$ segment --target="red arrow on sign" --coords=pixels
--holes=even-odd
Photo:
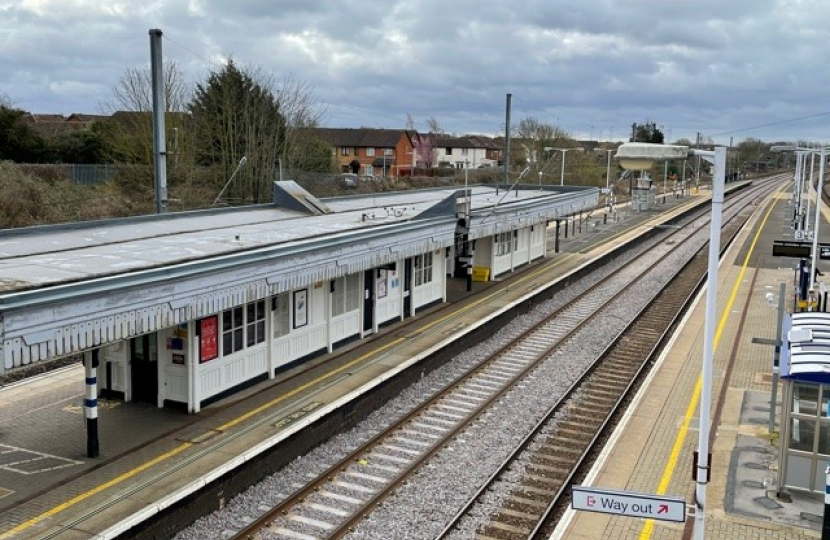
[[[661,504],[658,509],[658,514],[668,513],[669,507],[667,504]]]

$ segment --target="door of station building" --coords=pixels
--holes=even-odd
[[[157,339],[156,332],[130,339],[130,364],[132,384],[132,400],[135,401],[156,404],[158,391],[158,360]]]
[[[373,331],[374,315],[374,302],[375,270],[371,269],[364,272],[364,295],[363,318],[363,327],[364,333]]]
[[[407,258],[404,262],[403,297],[403,317],[406,318],[411,315],[412,297],[411,285],[412,279],[412,258]]]

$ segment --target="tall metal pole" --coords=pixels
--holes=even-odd
[[[701,396],[699,408],[699,438],[696,476],[695,513],[694,540],[703,540],[704,536],[706,501],[706,490],[710,478],[709,455],[709,447],[711,392],[717,305],[717,288],[721,225],[721,219],[724,196],[726,147],[718,147],[714,153],[714,168],[711,223],[708,260],[707,286]]]
[[[810,166],[809,181],[809,185],[812,189],[814,178],[815,152],[811,152]],[[808,190],[808,195],[806,204],[805,221],[807,225],[806,229],[809,229],[810,213],[810,203],[809,188]]]
[[[780,352],[782,343],[782,338],[785,296],[786,294],[786,283],[780,283],[779,286],[777,315],[776,342],[774,347],[773,368],[770,411],[769,418],[769,433],[774,432],[777,401],[780,356]]]
[[[564,175],[565,161],[565,157],[567,150],[568,149],[563,149],[562,151],[561,149],[562,155],[562,162],[560,178],[560,186],[564,186]]]
[[[606,149],[607,155],[607,173],[606,190],[608,191],[610,189],[610,185],[611,163],[611,155],[613,151],[613,150],[608,149],[607,151]]]
[[[506,110],[505,133],[504,181],[509,192],[510,180],[509,176],[510,172],[510,166],[511,150],[510,143],[511,139],[510,137],[511,127],[510,123],[511,113],[511,106],[512,94],[508,93],[506,96]],[[498,194],[498,183],[496,193]]]
[[[823,187],[825,172],[826,153],[826,148],[823,144],[820,151],[820,162],[815,217],[812,250],[810,289],[815,290],[815,282],[817,266],[818,248],[818,242],[820,218],[821,193],[823,192]]]
[[[161,37],[163,32],[159,29],[151,29],[149,32],[150,38],[153,120],[153,141],[156,213],[165,213],[167,209],[166,149],[165,132],[165,103]]]

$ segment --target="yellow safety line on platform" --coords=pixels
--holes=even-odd
[[[0,534],[0,540],[4,540],[35,525],[40,522],[100,492],[124,481],[149,468],[180,453],[193,445],[193,443],[184,443],[166,453],[159,456],[123,474],[97,486],[66,501],[46,511],[41,514],[22,523],[7,531]]]
[[[430,323],[424,325],[416,331],[398,338],[339,367],[299,387],[237,417],[214,429],[224,431],[262,412],[287,399],[348,369],[372,356],[382,352],[447,320],[471,309],[504,292],[494,292]],[[5,540],[39,523],[44,520],[134,476],[174,456],[191,447],[194,443],[185,443],[116,477],[70,499],[0,534],[0,540]],[[515,285],[536,278],[540,274],[557,266],[576,256],[576,253],[570,253],[517,278]],[[621,235],[630,231],[633,227],[620,233]]]
[[[702,386],[702,375],[698,375],[690,401],[669,458],[657,489],[657,496],[665,494],[675,470],[680,452],[683,446],[694,414],[698,407]],[[778,199],[777,192],[775,197],[771,197],[772,201],[750,245],[739,274],[723,312],[716,331],[713,346],[713,355],[716,350],[722,334],[731,313],[731,309],[736,297],[751,256],[762,231]],[[654,525],[654,520],[647,520],[640,535],[639,540],[650,540]],[[725,385],[729,381],[724,381]]]

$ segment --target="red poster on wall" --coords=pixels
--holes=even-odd
[[[218,316],[213,316],[200,320],[200,364],[218,357]]]

